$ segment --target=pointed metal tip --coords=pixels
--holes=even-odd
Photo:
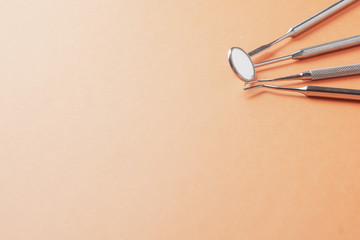
[[[266,85],[258,85],[254,86],[242,89],[244,90],[244,91],[257,88],[263,87]]]

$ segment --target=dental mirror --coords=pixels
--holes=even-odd
[[[240,48],[236,47],[234,47],[229,50],[228,57],[229,62],[231,67],[234,72],[241,80],[246,82],[254,80],[255,76],[255,68],[253,63],[250,57],[245,51]]]

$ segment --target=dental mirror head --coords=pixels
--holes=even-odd
[[[253,63],[250,57],[245,51],[240,48],[236,47],[234,47],[229,50],[228,57],[229,62],[231,67],[234,72],[241,80],[246,82],[254,80],[255,76],[255,68]]]

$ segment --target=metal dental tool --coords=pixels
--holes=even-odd
[[[282,61],[290,59],[304,59],[344,49],[360,45],[360,35],[355,36],[347,38],[314,46],[306,48],[301,49],[289,55],[281,57],[258,63],[253,63],[250,57],[245,51],[240,48],[235,47],[230,49],[228,55],[228,59],[231,67],[235,74],[243,81],[248,82],[254,80],[255,76],[255,67],[257,67]]]
[[[307,86],[299,88],[295,88],[283,87],[268,85],[259,85],[243,89],[246,90],[262,87],[270,88],[283,91],[292,91],[304,94],[305,96],[312,97],[334,98],[337,99],[358,100],[360,101],[360,90],[353,89],[333,88],[328,87],[312,86]]]
[[[308,30],[319,23],[336,13],[355,2],[359,1],[357,0],[340,0],[335,3],[327,8],[317,13],[309,18],[289,29],[289,30],[286,34],[272,42],[268,44],[262,46],[248,53],[249,56],[254,56],[254,55],[263,51],[268,48],[284,39],[288,38],[289,37],[295,37]]]
[[[316,80],[334,78],[338,77],[342,77],[360,74],[360,64],[356,64],[352,65],[348,65],[328,68],[318,69],[308,71],[297,74],[278,78],[257,80],[246,82],[245,84],[257,83],[262,82],[268,82],[286,80]]]

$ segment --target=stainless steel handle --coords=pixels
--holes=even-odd
[[[307,48],[302,49],[296,52],[291,55],[293,59],[302,59],[311,57],[319,55],[336,51],[356,46],[360,45],[360,35],[355,36],[335,41],[322,44]]]
[[[315,25],[321,22],[339,11],[355,2],[359,1],[357,0],[340,0],[335,3],[329,7],[321,11],[309,18],[289,29],[288,34],[290,36],[295,37],[305,31],[309,29]]]
[[[360,90],[353,89],[333,88],[326,87],[312,86],[307,86],[306,90],[307,91],[303,92],[306,96],[313,97],[338,98],[336,99],[360,100]]]
[[[360,64],[353,64],[355,65],[350,65],[335,67],[327,68],[312,70],[309,71],[311,76],[311,80],[315,80],[332,78],[348,76],[360,74]]]

